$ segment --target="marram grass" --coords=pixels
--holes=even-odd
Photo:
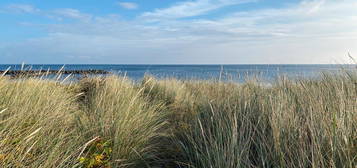
[[[152,77],[145,77],[140,83],[135,83],[124,77],[87,78],[70,84],[64,84],[59,81],[32,78],[14,79],[0,77],[0,167],[80,167],[89,168],[130,167],[205,168],[276,167],[342,167],[355,168],[357,164],[357,75],[355,71],[336,75],[322,74],[319,79],[288,80],[283,78],[268,86],[252,81],[241,84],[215,81],[182,81],[173,79],[157,80]]]

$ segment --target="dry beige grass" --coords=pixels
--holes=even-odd
[[[0,167],[182,167],[209,168],[262,167],[346,167],[353,168],[357,166],[357,72],[345,72],[340,75],[322,75],[320,79],[306,79],[295,81],[283,79],[277,80],[273,85],[268,87],[253,81],[242,84],[212,81],[181,81],[173,79],[157,80],[148,76],[140,83],[134,83],[125,78],[119,77],[91,78],[70,84],[63,84],[55,81],[35,79],[23,79],[11,80],[0,76]]]

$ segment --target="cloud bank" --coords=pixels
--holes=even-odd
[[[73,22],[50,24],[45,25],[48,34],[46,37],[30,39],[21,42],[0,44],[1,62],[18,63],[23,61],[31,63],[130,63],[158,64],[173,63],[208,64],[241,64],[258,63],[262,64],[305,63],[344,63],[348,62],[347,52],[357,53],[357,3],[353,0],[343,0],[339,1],[325,0],[302,1],[296,4],[287,4],[283,7],[231,12],[217,18],[199,18],[190,19],[189,17],[204,15],[214,10],[220,10],[227,6],[238,5],[245,3],[259,3],[254,1],[234,0],[197,0],[178,3],[169,7],[139,14],[136,18],[129,20],[124,20],[116,15],[98,16],[83,13],[75,9],[60,9],[46,12],[46,15],[77,20]],[[23,12],[31,13],[32,10],[25,8]]]

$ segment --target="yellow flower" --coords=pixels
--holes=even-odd
[[[101,143],[97,143],[99,144],[96,144],[97,148],[103,148],[103,145]]]
[[[98,163],[102,163],[103,158],[104,160],[104,155],[100,154],[101,155],[97,155],[96,154],[95,159]]]
[[[86,158],[82,157],[80,157],[79,161],[80,163],[84,163],[86,160]]]

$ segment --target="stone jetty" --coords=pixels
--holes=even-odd
[[[99,74],[97,75],[104,74],[109,74],[110,72],[103,70],[60,70],[62,71],[56,70],[9,70],[5,71],[0,71],[0,75],[2,74],[8,76],[16,77],[21,76],[34,76],[47,75],[66,74],[70,74],[86,75]]]

